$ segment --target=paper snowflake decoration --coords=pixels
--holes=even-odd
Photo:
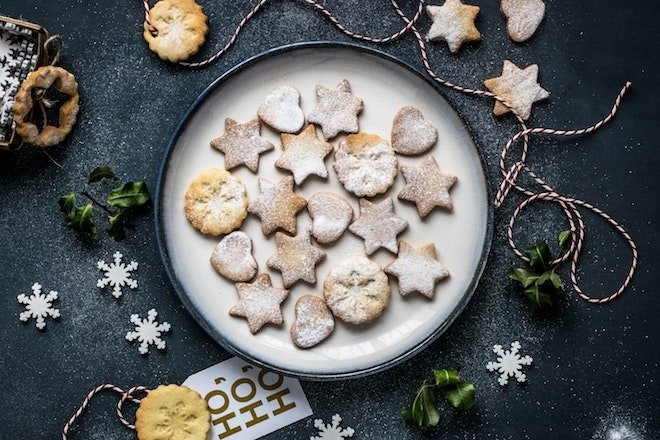
[[[493,352],[497,354],[497,362],[488,362],[486,368],[490,371],[497,371],[501,373],[498,380],[499,384],[502,386],[508,385],[508,377],[515,377],[518,382],[526,382],[526,375],[522,371],[522,367],[531,365],[533,359],[529,356],[521,357],[519,353],[521,345],[517,340],[511,344],[511,349],[504,351],[501,345],[494,345]]]
[[[28,297],[24,294],[17,295],[17,299],[19,303],[25,305],[26,311],[22,312],[19,316],[20,321],[25,322],[32,318],[36,319],[36,327],[41,330],[46,327],[45,318],[49,316],[54,319],[59,318],[60,314],[58,309],[53,308],[52,302],[58,298],[58,292],[52,290],[47,294],[42,294],[42,286],[38,283],[34,283],[32,287],[33,294]]]
[[[127,332],[125,339],[131,342],[137,339],[141,343],[138,350],[143,355],[148,353],[150,344],[161,350],[165,349],[166,343],[161,339],[162,333],[167,333],[170,329],[170,324],[166,322],[160,323],[156,322],[157,313],[155,309],[149,310],[147,319],[141,319],[138,314],[132,314],[129,319],[135,326],[135,330]]]
[[[21,48],[7,33],[0,33],[0,61],[4,61],[12,57],[13,59],[12,52]]]
[[[98,280],[96,285],[100,288],[103,288],[109,285],[113,287],[112,295],[116,298],[122,297],[122,287],[127,286],[132,289],[136,289],[138,285],[137,281],[132,278],[132,272],[138,269],[138,262],[132,261],[127,265],[122,262],[123,255],[118,251],[113,254],[114,262],[109,264],[102,260],[98,261],[97,265],[98,269],[104,271],[104,278]]]
[[[317,418],[314,422],[314,426],[318,429],[318,436],[311,436],[309,440],[343,440],[354,435],[354,431],[352,428],[348,427],[344,429],[339,426],[342,419],[338,414],[332,415],[332,424],[324,424],[323,420]]]

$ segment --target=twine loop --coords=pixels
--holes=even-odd
[[[82,414],[89,405],[93,397],[105,390],[113,391],[121,395],[121,396],[116,405],[116,413],[121,423],[129,429],[135,430],[135,426],[126,419],[123,414],[123,406],[126,401],[138,404],[142,401],[133,395],[138,392],[147,393],[151,391],[151,390],[143,386],[135,386],[125,390],[112,384],[102,384],[91,390],[85,397],[82,403],[71,418],[66,423],[62,431],[62,440],[67,440],[69,431],[74,423]]]

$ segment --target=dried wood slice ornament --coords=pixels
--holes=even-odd
[[[79,108],[79,101],[78,84],[73,74],[60,67],[51,65],[41,67],[31,73],[21,85],[16,95],[13,111],[16,133],[27,143],[41,147],[49,147],[61,143],[71,131],[77,119]],[[58,112],[58,125],[50,125],[48,121],[47,110],[57,104],[60,104]],[[46,93],[51,89],[64,97],[62,103],[57,103],[47,98]],[[43,120],[41,129],[34,120],[36,105],[40,108]]]

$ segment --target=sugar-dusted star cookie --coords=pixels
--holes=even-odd
[[[280,232],[275,233],[276,253],[267,260],[268,266],[281,272],[284,287],[288,288],[294,284],[297,280],[302,280],[314,285],[316,281],[315,269],[317,264],[325,258],[326,253],[311,243],[310,234],[309,230],[303,230],[297,235],[293,237]]]
[[[363,238],[367,255],[370,255],[380,248],[383,247],[396,254],[398,250],[397,236],[408,227],[408,222],[395,214],[394,210],[393,201],[390,197],[378,203],[373,203],[365,199],[359,199],[360,214],[356,221],[349,226],[349,230],[353,233]]]
[[[538,82],[538,74],[539,70],[538,65],[532,64],[524,69],[520,69],[509,60],[505,60],[503,66],[502,75],[498,77],[488,79],[483,82],[486,88],[496,95],[502,98],[526,121],[531,115],[532,105],[536,102],[548,98],[549,92],[542,88]],[[510,111],[506,106],[498,101],[495,102],[493,113],[498,116],[502,115]]]
[[[506,18],[507,24],[507,32],[511,39],[517,42],[523,42],[530,38],[534,33],[540,24],[544,17],[545,11],[545,5],[543,0],[501,0],[501,10]]]
[[[426,8],[429,17],[433,22],[428,34],[429,41],[446,41],[452,53],[457,53],[463,43],[471,42],[480,40],[481,35],[474,23],[480,10],[478,6],[466,5],[459,0],[446,0],[442,6],[428,5]]]
[[[224,158],[225,168],[229,170],[243,164],[254,173],[258,170],[259,157],[262,153],[273,149],[273,144],[264,138],[260,136],[260,124],[259,119],[253,119],[243,124],[239,123],[231,118],[225,118],[225,131],[223,135],[211,141],[211,146],[216,149],[224,153]]]
[[[306,206],[307,202],[304,198],[293,191],[294,182],[291,176],[281,178],[276,184],[259,177],[259,195],[258,199],[251,202],[248,207],[248,211],[261,219],[261,225],[263,233],[267,235],[280,228],[291,234],[295,234],[297,229],[297,223],[296,216],[298,212]]]
[[[435,245],[431,243],[416,248],[405,241],[401,241],[397,259],[387,265],[384,269],[385,272],[398,278],[399,291],[402,296],[406,296],[412,292],[418,292],[429,298],[433,298],[436,283],[441,280],[449,276],[449,272],[436,258],[436,254]]]
[[[292,171],[296,185],[301,185],[304,180],[311,174],[317,175],[323,178],[328,178],[328,172],[323,159],[331,152],[333,148],[331,144],[319,139],[316,134],[316,129],[314,125],[310,124],[299,135],[284,133],[281,134],[281,139],[283,152],[275,163],[276,167]]]
[[[308,122],[318,125],[322,128],[323,135],[326,140],[337,136],[340,132],[353,133],[359,132],[357,115],[363,110],[363,103],[362,99],[353,95],[348,81],[344,78],[335,89],[329,89],[321,85],[316,85],[317,106],[308,117]]]
[[[420,166],[416,167],[401,165],[400,169],[406,182],[405,186],[398,194],[398,199],[410,201],[415,203],[420,217],[425,218],[436,206],[451,210],[453,209],[453,204],[449,192],[450,189],[457,180],[457,177],[451,174],[440,171],[436,161],[432,155],[428,155],[424,157]]]
[[[289,290],[273,287],[269,274],[260,274],[253,283],[236,283],[239,300],[229,311],[229,315],[243,317],[247,319],[250,331],[254,334],[258,332],[262,326],[268,323],[282,324],[283,320],[281,309],[281,303],[287,298]]]

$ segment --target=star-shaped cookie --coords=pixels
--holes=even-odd
[[[508,60],[504,60],[502,75],[498,77],[488,79],[483,82],[486,88],[496,95],[502,98],[526,121],[530,116],[533,104],[549,97],[549,92],[542,88],[538,82],[538,74],[539,70],[538,65],[533,64],[523,69],[518,68],[515,64]],[[496,116],[503,115],[511,110],[496,100],[493,111]]]
[[[426,8],[428,16],[433,22],[428,34],[429,41],[447,41],[451,53],[457,53],[463,43],[479,41],[481,36],[474,23],[481,8],[475,6],[463,4],[460,0],[446,0],[442,6],[428,5]]]
[[[261,225],[263,233],[267,235],[280,228],[291,234],[296,234],[297,226],[296,216],[298,212],[306,206],[307,202],[304,198],[293,191],[294,181],[290,175],[282,178],[275,184],[263,178],[259,178],[259,195],[258,199],[251,202],[248,207],[248,211],[261,219]]]
[[[264,138],[260,136],[260,124],[259,119],[253,119],[243,124],[239,123],[231,118],[225,118],[225,131],[223,135],[211,141],[211,146],[216,149],[224,153],[225,169],[229,170],[243,164],[254,173],[258,170],[259,155],[274,148],[273,144]]]
[[[275,163],[275,167],[292,171],[296,185],[301,185],[304,180],[311,174],[317,175],[323,178],[328,178],[328,172],[323,159],[331,152],[333,148],[331,144],[319,139],[316,134],[316,129],[314,125],[310,124],[299,135],[284,133],[281,134],[281,139],[283,152]]]
[[[399,291],[402,296],[406,296],[412,292],[418,292],[429,298],[433,297],[436,283],[441,280],[449,276],[449,272],[436,258],[435,245],[431,243],[416,248],[405,241],[401,241],[397,259],[387,265],[383,270],[387,273],[393,275],[398,278]]]
[[[316,85],[317,105],[308,117],[308,121],[321,127],[323,135],[326,140],[337,136],[340,132],[353,133],[359,132],[357,115],[363,110],[363,102],[361,98],[352,95],[350,85],[348,81],[345,79],[339,83],[335,89],[329,89],[321,85]]]
[[[315,266],[327,256],[324,251],[311,244],[310,234],[309,230],[305,230],[293,237],[280,232],[275,233],[276,254],[270,257],[267,261],[268,266],[281,272],[284,287],[287,288],[294,284],[297,280],[303,280],[311,284],[316,283]]]
[[[260,274],[253,283],[236,283],[239,300],[229,311],[229,315],[243,317],[247,319],[250,331],[254,334],[260,330],[262,326],[268,323],[281,324],[283,320],[281,309],[281,303],[285,300],[289,293],[287,289],[276,288],[272,286],[271,280],[269,274]]]
[[[433,156],[428,155],[424,157],[420,166],[416,167],[401,165],[400,168],[406,183],[405,187],[398,193],[398,198],[402,200],[407,200],[415,203],[420,217],[424,218],[437,206],[450,210],[454,208],[449,192],[450,189],[457,180],[457,177],[451,174],[440,171],[436,161]]]
[[[380,248],[383,247],[396,254],[398,250],[397,236],[407,228],[408,222],[394,213],[393,199],[388,198],[379,203],[373,203],[365,199],[359,199],[359,205],[360,211],[359,216],[356,221],[349,226],[349,230],[353,233],[363,238],[365,243],[366,253],[370,255]]]

